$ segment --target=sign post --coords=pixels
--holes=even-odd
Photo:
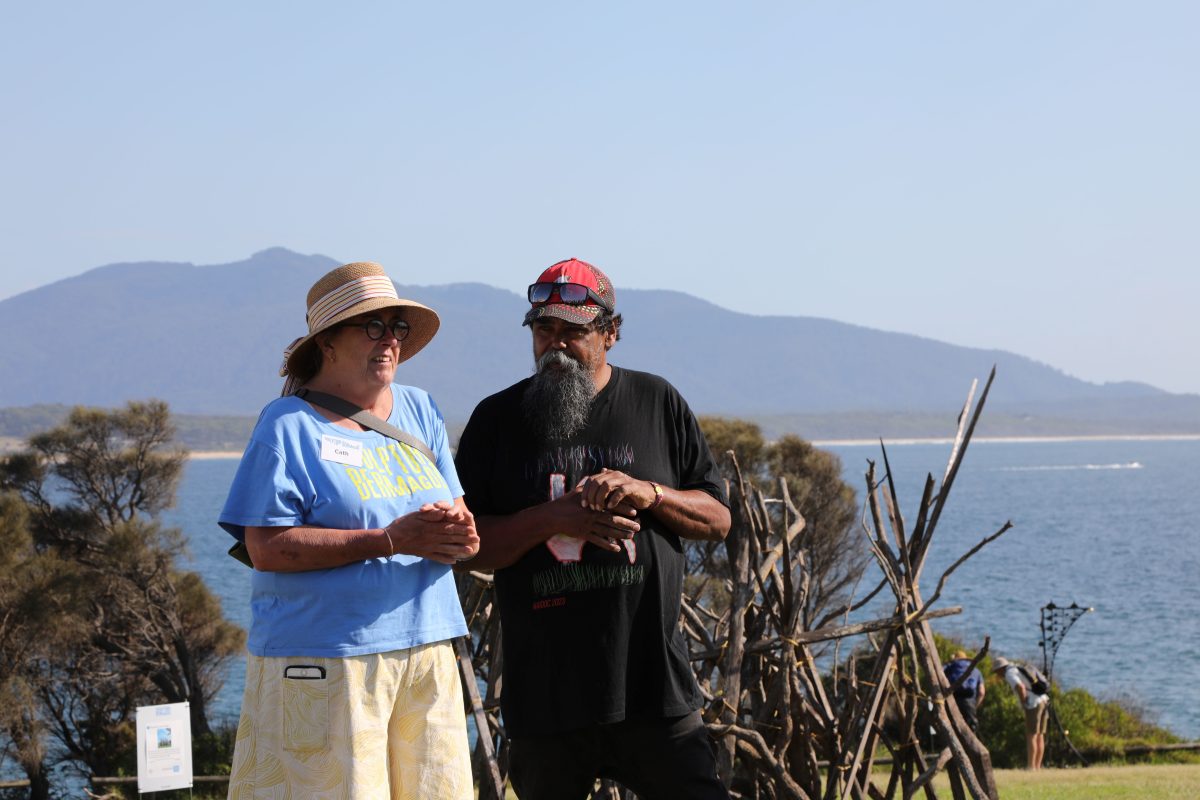
[[[138,707],[136,715],[138,745],[137,749],[138,793],[154,792],[193,787],[191,736],[189,703],[181,703]]]

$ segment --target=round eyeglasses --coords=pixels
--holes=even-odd
[[[365,322],[344,322],[332,327],[338,328],[349,327],[363,329],[370,340],[377,341],[381,339],[389,330],[394,338],[403,341],[410,332],[410,325],[405,320],[395,320],[389,324],[378,318],[373,318]]]

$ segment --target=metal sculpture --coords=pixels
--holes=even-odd
[[[1095,610],[1091,607],[1081,607],[1074,602],[1068,607],[1058,606],[1052,601],[1041,609],[1041,625],[1042,638],[1039,643],[1043,654],[1043,671],[1047,678],[1051,678],[1056,655],[1066,634],[1079,618],[1085,614]]]
[[[1040,643],[1043,655],[1043,671],[1048,681],[1052,681],[1052,673],[1057,652],[1067,633],[1077,620],[1085,614],[1095,610],[1091,607],[1082,607],[1074,602],[1068,607],[1058,606],[1052,601],[1041,609],[1041,619],[1040,624],[1042,636]],[[1056,713],[1053,704],[1049,710],[1051,718],[1066,744],[1082,766],[1089,766],[1088,761],[1071,742],[1067,731],[1063,726]]]

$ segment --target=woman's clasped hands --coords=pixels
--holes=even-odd
[[[447,501],[425,504],[415,511],[395,519],[384,529],[394,548],[394,552],[417,556],[449,565],[472,558],[478,551],[479,539],[473,515],[464,503]]]

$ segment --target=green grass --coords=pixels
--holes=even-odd
[[[1001,800],[1197,800],[1200,796],[1200,764],[1165,764],[1161,765],[1116,766],[1062,769],[1044,769],[1035,773],[1022,770],[996,770],[995,777]],[[948,780],[943,772],[933,783],[940,798],[951,797]],[[506,800],[516,800],[509,786]]]
[[[1200,797],[1200,764],[1166,764],[1165,765],[1101,766],[1085,768],[1045,769],[1035,773],[1022,770],[996,770],[995,779],[1002,800],[1195,800]],[[948,781],[943,773],[934,781],[939,797],[950,797]]]

